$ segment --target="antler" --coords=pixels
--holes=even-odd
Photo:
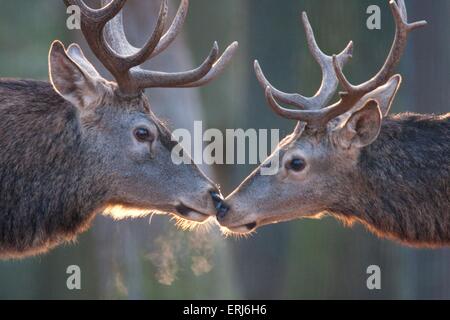
[[[299,95],[287,94],[275,89],[265,80],[266,88],[265,92],[268,103],[276,113],[286,118],[306,122],[312,126],[323,126],[336,117],[348,111],[362,98],[368,93],[374,90],[388,81],[393,74],[406,46],[408,36],[410,32],[418,28],[427,25],[426,21],[421,21],[413,23],[407,23],[407,11],[403,0],[398,0],[399,5],[393,0],[389,2],[393,14],[396,25],[396,35],[390,52],[382,68],[373,78],[362,84],[356,86],[351,84],[344,75],[342,69],[347,59],[345,57],[345,51],[338,55],[334,55],[331,59],[331,65],[333,72],[329,70],[329,61],[327,58],[327,69],[321,65],[324,76],[322,86],[318,93],[313,98],[305,98]],[[331,106],[325,107],[329,97],[333,95],[337,87],[336,83],[340,83],[345,91],[340,93],[341,100]],[[308,28],[309,24],[304,13],[303,18],[308,36],[308,42],[309,46],[314,48],[315,41],[311,29],[308,33]],[[287,109],[279,105],[276,98],[285,103],[304,110],[293,110]],[[256,63],[255,67],[258,79],[263,79],[258,65]],[[313,53],[314,57],[318,53]],[[351,43],[347,48],[351,47]],[[351,55],[351,51],[347,55]]]
[[[316,41],[313,30],[309,22],[306,12],[302,12],[302,20],[306,35],[309,49],[314,58],[321,68],[323,78],[321,86],[317,92],[313,97],[305,97],[299,94],[289,93],[285,93],[272,86],[263,73],[258,61],[255,59],[254,67],[258,81],[265,90],[268,86],[274,96],[282,102],[296,107],[302,109],[319,109],[323,106],[328,103],[333,96],[337,88],[339,83],[334,71],[333,58],[323,53],[319,47]],[[337,56],[337,60],[340,66],[344,65],[349,61],[352,56],[353,47],[353,43],[350,41],[346,48]]]
[[[141,49],[136,48],[129,43],[124,32],[122,10],[127,0],[102,0],[102,9],[93,9],[86,6],[82,0],[64,0],[66,5],[78,5],[81,12],[81,29],[89,45],[96,56],[112,74],[116,80],[122,93],[127,94],[133,94],[141,92],[144,88],[159,87],[194,87],[204,85],[218,76],[230,61],[238,46],[237,42],[232,43],[219,58],[219,50],[216,41],[210,53],[203,63],[195,69],[189,71],[174,73],[168,73],[146,70],[139,67],[145,61],[159,54],[169,46],[179,33],[187,15],[189,0],[181,0],[181,4],[173,21],[167,32],[163,34],[168,11],[167,0],[162,1],[155,29],[150,37]]]

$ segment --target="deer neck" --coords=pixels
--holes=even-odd
[[[73,137],[73,144],[74,154],[71,154],[68,150],[61,155],[62,161],[66,161],[69,165],[64,165],[61,163],[58,167],[61,171],[61,175],[65,175],[65,180],[61,187],[66,198],[64,201],[65,207],[69,210],[63,214],[68,220],[73,219],[70,223],[74,229],[79,229],[77,233],[87,228],[92,219],[106,204],[108,196],[108,191],[107,187],[111,185],[100,173],[104,171],[102,167],[102,160],[99,156],[97,151],[92,148],[93,141],[83,136],[79,128],[79,120],[74,118],[67,121],[66,128],[71,126],[75,129],[71,133],[67,133]],[[50,174],[55,175],[54,170]]]
[[[342,201],[331,210],[347,222],[360,221],[379,236],[399,240],[407,244],[431,246],[446,244],[450,244],[450,148],[448,143],[450,126],[449,117],[438,117],[407,114],[386,118],[378,140],[372,145],[362,151],[359,159],[358,168],[347,184],[346,201]]]
[[[0,240],[0,253],[13,248],[22,252],[38,252],[54,245],[64,239],[71,239],[79,232],[87,227],[97,208],[101,206],[104,193],[98,172],[97,160],[92,156],[84,145],[76,113],[73,107],[59,97],[47,83],[32,81],[9,81],[2,86],[12,89],[20,99],[10,99],[12,102],[4,102],[0,109],[1,117],[0,126],[11,128],[2,137],[0,159],[0,193],[3,199],[0,203],[0,227],[7,231]],[[4,97],[10,94],[9,89],[3,89]],[[25,143],[16,141],[20,136]]]

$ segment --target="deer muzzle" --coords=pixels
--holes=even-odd
[[[216,192],[211,192],[211,196],[213,200],[214,205],[217,212],[217,215],[216,215],[218,219],[224,219],[227,214],[229,210],[229,206],[225,203],[222,197]]]
[[[233,233],[244,234],[249,233],[253,231],[258,227],[258,223],[250,218],[250,216],[246,217],[251,219],[241,219],[234,211],[232,205],[228,203],[224,200],[216,203],[216,209],[217,213],[216,216],[217,220],[221,226],[225,228],[229,231]]]
[[[215,186],[207,189],[194,196],[190,197],[183,197],[175,207],[175,214],[184,219],[197,222],[203,222],[207,220],[211,217],[215,216],[217,208],[221,206],[222,198],[217,188]]]

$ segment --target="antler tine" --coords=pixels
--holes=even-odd
[[[266,99],[269,105],[275,113],[285,118],[304,122],[308,123],[310,127],[314,127],[318,128],[322,127],[331,120],[340,115],[351,109],[354,104],[353,101],[346,99],[347,94],[343,93],[341,95],[342,99],[338,102],[332,105],[322,109],[308,110],[294,110],[285,108],[280,105],[274,98],[272,88],[267,85],[265,93]]]
[[[189,0],[182,0],[176,15],[167,32],[163,36],[165,23],[168,12],[167,0],[162,1],[155,29],[143,48],[139,49],[130,44],[124,32],[122,9],[127,0],[102,0],[103,7],[99,9],[92,9],[85,5],[83,0],[64,0],[67,6],[75,4],[80,7],[82,14],[82,31],[89,45],[97,57],[114,76],[123,94],[132,94],[140,93],[144,88],[159,87],[191,87],[203,85],[211,81],[221,73],[230,61],[237,48],[237,42],[230,45],[218,61],[218,46],[215,42],[208,57],[200,66],[190,71],[175,73],[168,73],[146,70],[138,67],[148,59],[160,53],[170,45],[180,31],[187,15]]]
[[[261,68],[258,60],[254,60],[254,68],[257,79],[261,86],[265,89],[268,87],[271,89],[271,93],[279,100],[284,103],[294,106],[298,108],[304,108],[309,105],[309,99],[299,94],[295,93],[287,93],[279,90],[270,83],[264,74]]]
[[[219,50],[217,42],[215,42],[209,55],[203,63],[197,68],[189,71],[174,73],[169,73],[154,71],[144,70],[140,68],[135,68],[131,70],[131,76],[137,83],[140,89],[156,87],[176,87],[192,83],[200,80],[209,73],[217,59]]]
[[[149,57],[151,58],[155,57],[169,47],[170,45],[175,39],[181,31],[185,21],[188,12],[189,4],[189,0],[182,0],[178,10],[174,18],[172,23],[167,32],[163,35],[158,44]]]
[[[428,22],[424,21],[420,21],[412,23],[407,23],[407,13],[405,4],[403,0],[399,0],[399,6],[394,0],[390,0],[389,4],[396,24],[396,31],[395,38],[388,56],[383,66],[377,74],[371,79],[366,82],[359,85],[352,85],[343,73],[342,69],[338,64],[335,58],[333,63],[334,68],[340,82],[345,91],[352,95],[356,95],[361,97],[365,94],[373,90],[387,82],[394,72],[394,70],[398,64],[406,46],[409,33],[418,28],[425,26]]]
[[[122,71],[126,71],[145,62],[153,53],[163,35],[164,27],[168,12],[168,7],[167,0],[163,0],[161,4],[155,29],[150,37],[145,44],[142,49],[136,48],[130,44],[125,35],[123,24],[123,16],[121,12],[105,26],[105,37],[109,45],[121,56],[122,62]],[[103,5],[109,1],[107,0],[102,0]]]
[[[136,68],[130,72],[140,88],[163,87],[171,87],[186,88],[197,87],[205,85],[212,81],[222,73],[233,57],[238,47],[238,42],[234,42],[228,46],[222,55],[218,58],[218,49],[217,42],[215,42],[212,51],[205,61],[197,68],[189,71],[176,73],[168,73],[145,70],[141,68]],[[178,34],[185,20],[187,13],[189,4],[189,0],[182,0],[181,4],[170,28],[160,41],[156,48],[150,56],[150,58],[158,54],[168,47]]]
[[[297,120],[307,122],[311,121],[314,119],[310,116],[314,116],[318,110],[293,110],[282,107],[274,98],[274,91],[272,87],[268,85],[265,90],[265,96],[267,101],[269,105],[275,113],[287,119]]]
[[[75,5],[79,7],[81,12],[85,19],[89,20],[92,23],[100,25],[104,25],[121,11],[127,0],[114,0],[108,1],[107,5],[99,9],[93,9],[89,7],[81,0],[64,0],[65,6]]]
[[[313,30],[310,24],[306,12],[302,12],[302,19],[307,37],[307,41],[309,49],[316,61],[320,66],[322,70],[322,81],[321,86],[315,95],[310,99],[313,107],[309,109],[318,109],[322,108],[330,101],[337,89],[339,82],[336,76],[333,64],[333,60],[332,56],[324,54],[318,45],[315,38]],[[353,50],[353,43],[351,40],[346,48],[336,56],[339,66],[342,67],[352,58]]]
[[[322,70],[322,82],[320,87],[316,94],[312,97],[305,97],[299,94],[293,93],[285,93],[275,88],[266,78],[257,60],[255,60],[254,67],[257,78],[259,82],[265,90],[268,85],[271,89],[271,92],[273,96],[282,102],[301,109],[310,110],[317,110],[325,106],[332,98],[338,86],[339,82],[336,76],[333,65],[332,57],[325,54],[318,45],[312,28],[308,19],[306,12],[302,12],[302,20],[306,35],[308,47],[313,57],[320,66]],[[351,41],[347,46],[337,57],[339,66],[343,67],[348,62],[352,56],[353,44]]]
[[[406,6],[404,0],[398,0],[398,4],[403,21],[407,22],[408,20],[408,16]]]
[[[341,99],[334,104],[325,108],[318,110],[291,110],[284,108],[278,104],[274,97],[273,90],[271,86],[266,87],[266,98],[269,104],[276,113],[286,118],[293,119],[300,121],[308,122],[310,126],[319,127],[323,127],[331,120],[353,108],[358,102],[362,98],[368,93],[383,85],[392,77],[395,68],[399,62],[405,48],[408,36],[411,31],[426,25],[427,21],[421,21],[408,24],[406,7],[404,1],[400,0],[398,5],[394,0],[390,0],[389,4],[395,21],[396,27],[395,38],[386,61],[380,71],[371,79],[366,82],[359,85],[354,85],[349,82],[342,70],[342,59],[335,55],[331,59],[334,72],[339,82],[345,91],[340,93]],[[315,44],[312,37],[309,37],[309,43],[314,48]],[[307,19],[304,15],[305,26],[308,27]],[[306,33],[310,35],[312,32]]]
[[[236,41],[229,45],[226,49],[222,55],[213,65],[209,72],[202,78],[196,81],[189,83],[176,86],[178,87],[185,88],[189,88],[202,86],[207,84],[217,78],[225,69],[231,61],[231,60],[238,48],[238,42]]]

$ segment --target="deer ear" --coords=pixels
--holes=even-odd
[[[343,148],[348,149],[352,147],[361,148],[371,144],[376,140],[380,132],[382,120],[382,115],[378,103],[374,100],[369,100],[363,108],[353,113],[344,125],[337,130],[337,140]]]
[[[101,78],[101,77],[98,72],[95,68],[88,60],[85,56],[82,50],[78,44],[73,43],[68,47],[66,52],[69,57],[75,62],[86,72],[92,77],[97,78]]]
[[[99,81],[101,78],[93,66],[87,61],[79,47],[71,46],[67,52],[62,43],[55,40],[52,44],[49,55],[49,74],[50,80],[55,90],[64,98],[79,108],[85,108],[91,105],[103,95],[104,86]]]
[[[354,110],[358,110],[370,100],[375,100],[378,104],[382,114],[384,118],[389,112],[396,95],[400,87],[402,80],[401,75],[396,75],[392,76],[386,84],[377,88],[364,96],[354,108]]]

